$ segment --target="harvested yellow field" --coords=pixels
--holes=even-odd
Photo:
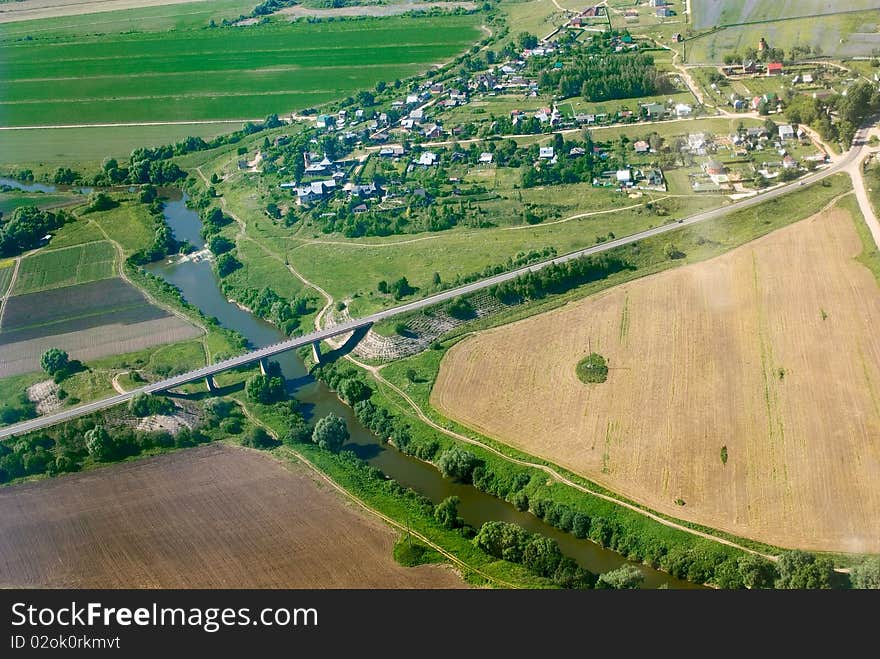
[[[880,288],[869,270],[854,260],[863,248],[848,212],[837,208],[788,227],[717,258],[635,281],[554,311],[472,336],[454,347],[444,359],[430,402],[447,416],[531,454],[546,458],[660,512],[780,546],[851,552],[880,552]],[[605,384],[584,385],[575,374],[577,361],[593,350],[606,356],[610,370]],[[726,445],[727,461],[720,459]]]

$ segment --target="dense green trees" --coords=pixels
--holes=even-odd
[[[54,212],[41,210],[32,206],[22,206],[14,210],[8,220],[0,217],[0,256],[7,256],[16,255],[24,251],[39,246],[43,237],[64,224],[68,216],[62,211]]]
[[[866,558],[864,561],[852,567],[851,572],[851,580],[853,588],[862,589],[880,589],[880,557]]]
[[[253,402],[264,404],[269,404],[283,400],[287,397],[284,380],[279,376],[257,374],[247,380],[245,386],[246,397]]]
[[[589,101],[598,102],[616,99],[638,98],[668,93],[674,90],[666,75],[655,68],[653,56],[646,54],[626,54],[600,57],[576,58],[561,69],[551,68],[544,70],[539,77],[539,84],[542,89],[554,89],[561,97],[582,96]]]
[[[222,278],[227,276],[238,269],[242,267],[241,262],[232,254],[227,252],[220,255],[216,258],[215,266],[218,276]]]
[[[831,588],[833,572],[833,563],[828,557],[818,557],[813,554],[798,550],[793,550],[781,553],[776,566],[778,575],[774,584],[777,589],[824,589]]]
[[[152,415],[164,415],[172,413],[175,408],[174,404],[166,397],[148,394],[138,394],[129,401],[128,409],[135,417],[144,417]]]
[[[68,366],[69,362],[69,356],[67,352],[57,348],[50,348],[43,353],[40,360],[41,368],[49,375],[54,375]]]
[[[317,421],[312,436],[312,441],[320,447],[334,452],[338,452],[350,436],[346,423],[343,419],[333,414],[330,414]]]
[[[489,289],[490,294],[505,303],[514,303],[526,300],[540,299],[550,294],[561,293],[589,282],[605,278],[617,272],[636,268],[619,257],[604,254],[597,256],[586,256],[559,264],[551,264],[536,272],[531,272]]]
[[[235,243],[225,237],[218,235],[213,235],[208,242],[208,245],[211,252],[216,255],[220,255],[230,251],[235,247]]]
[[[85,212],[97,212],[109,210],[119,206],[119,202],[115,200],[107,194],[103,192],[94,192],[89,195],[88,202]]]

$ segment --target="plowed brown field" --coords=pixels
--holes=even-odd
[[[215,444],[180,452],[60,478],[0,489],[0,587],[21,586],[31,587],[288,588],[411,588],[464,587],[464,583],[452,570],[442,566],[401,567],[391,556],[396,534],[384,524],[356,508],[327,486],[317,483],[304,467],[286,466],[259,452]]]
[[[870,271],[852,259],[863,249],[849,214],[839,208],[794,224],[720,257],[642,279],[550,312],[470,337],[453,348],[444,358],[430,402],[444,414],[534,455],[544,457],[664,513],[784,547],[861,552],[880,552],[880,288]],[[593,349],[608,358],[610,372],[605,384],[585,385],[575,376],[576,363]],[[721,463],[721,446],[728,447],[728,463]]]

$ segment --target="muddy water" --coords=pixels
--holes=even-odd
[[[413,458],[385,445],[355,418],[350,408],[342,403],[332,391],[309,375],[303,363],[293,352],[277,356],[291,392],[301,401],[307,418],[318,418],[332,412],[346,420],[351,436],[347,448],[400,483],[417,491],[436,503],[453,494],[461,499],[459,514],[470,525],[478,527],[486,521],[495,520],[515,523],[526,529],[556,539],[564,553],[591,572],[602,573],[619,567],[627,562],[622,556],[586,540],[581,540],[548,525],[530,513],[523,513],[505,501],[464,484],[454,483],[445,478],[431,465]],[[220,292],[217,279],[209,262],[176,262],[170,261],[149,265],[148,270],[177,286],[189,302],[200,308],[205,315],[217,318],[221,325],[239,332],[256,348],[285,338],[277,329],[226,300]],[[188,240],[194,247],[203,248],[204,240],[198,235],[202,224],[197,214],[185,206],[185,198],[168,202],[165,208],[165,218],[178,240]],[[671,588],[693,588],[697,586],[635,563],[645,576],[644,588],[655,588],[664,584]]]

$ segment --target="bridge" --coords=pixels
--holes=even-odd
[[[267,346],[120,394],[12,425],[0,429],[0,439],[37,430],[124,403],[141,394],[160,393],[194,381],[206,379],[209,389],[213,389],[212,376],[225,371],[259,362],[264,369],[267,358],[312,344],[320,355],[320,341],[367,328],[374,324],[398,315],[423,309],[506,282],[529,272],[535,272],[554,264],[560,264],[583,257],[594,255],[685,227],[719,218],[731,213],[753,207],[797,190],[802,186],[813,184],[858,164],[864,154],[867,129],[863,127],[856,134],[852,148],[829,167],[809,175],[791,184],[781,186],[722,208],[707,211],[624,237],[609,241],[442,292],[431,296]]]

